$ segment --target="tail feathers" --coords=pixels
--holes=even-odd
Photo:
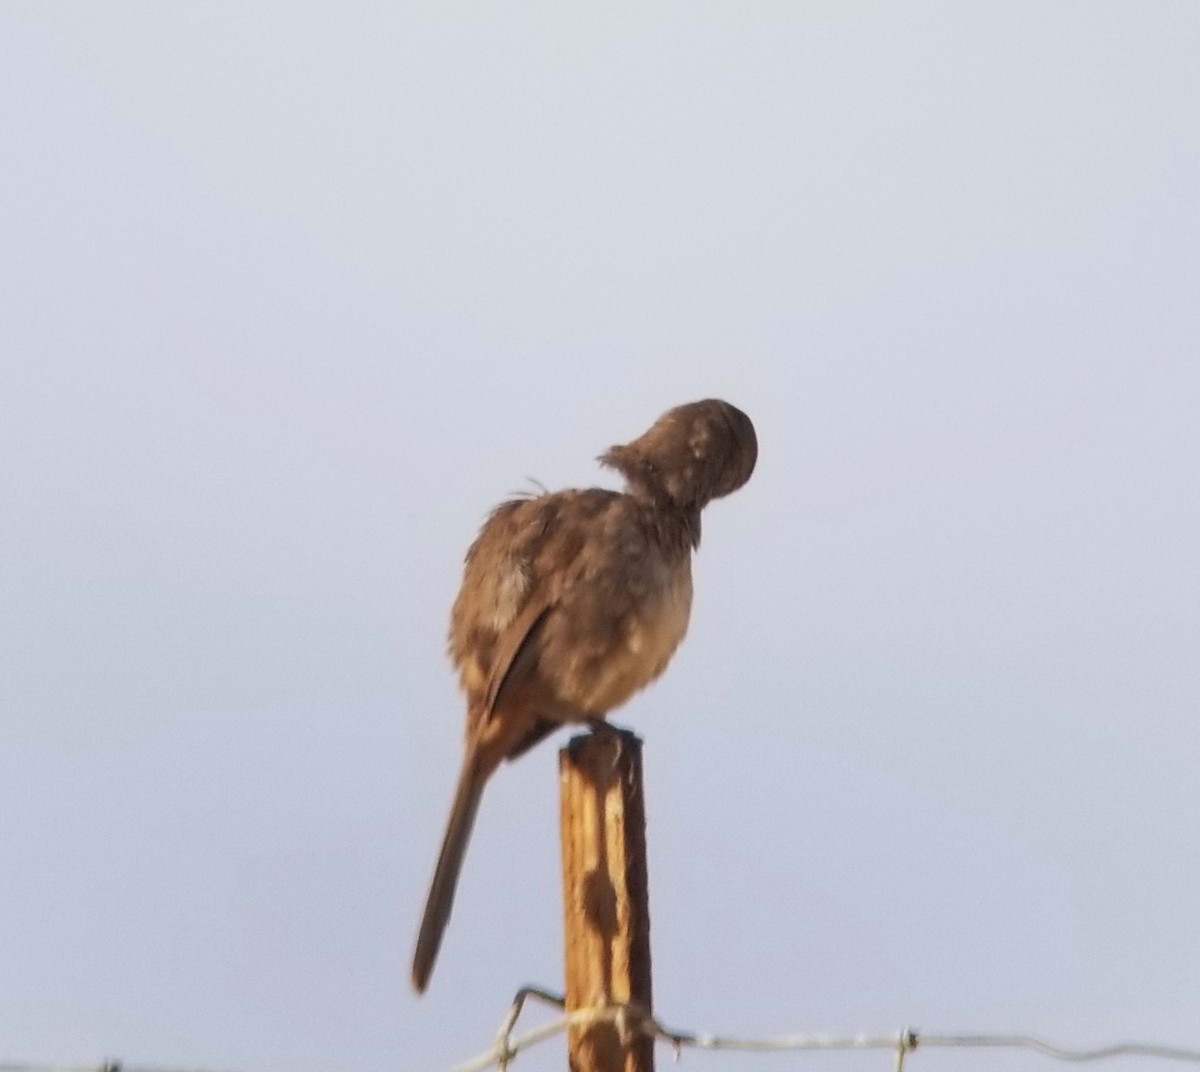
[[[451,912],[455,890],[488,774],[469,752],[460,776],[421,923],[412,966],[412,983],[417,992],[423,992],[427,986]]]

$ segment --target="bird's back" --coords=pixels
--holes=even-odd
[[[537,627],[536,673],[566,713],[579,717],[602,716],[660,674],[685,633],[691,605],[690,553],[676,541],[665,547],[653,507],[628,495],[601,489],[572,490],[505,502],[492,513],[468,552],[462,588],[452,611],[450,650],[468,697],[483,693],[505,668],[496,664],[516,647],[506,641],[509,630]]]

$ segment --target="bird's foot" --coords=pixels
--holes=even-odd
[[[598,735],[632,736],[634,731],[607,721],[603,716],[594,716],[586,719],[585,721],[591,731]]]

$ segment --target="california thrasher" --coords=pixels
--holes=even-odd
[[[562,724],[600,720],[661,674],[687,630],[692,596],[690,553],[700,544],[700,511],[712,500],[737,491],[750,477],[757,458],[757,440],[750,418],[729,403],[712,398],[667,410],[639,439],[610,449],[597,460],[624,475],[626,490],[574,489],[505,501],[492,512],[466,555],[463,583],[452,610],[448,648],[467,698],[465,756],[420,928],[412,969],[412,982],[418,993],[426,988],[450,913],[463,857],[486,782],[503,759],[514,759]]]

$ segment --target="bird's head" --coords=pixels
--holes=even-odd
[[[708,399],[671,408],[644,433],[629,443],[612,447],[597,460],[625,476],[631,494],[667,502],[682,509],[699,510],[712,500],[730,494],[746,483],[754,469],[757,457],[757,441],[753,423],[743,411],[720,399]]]

